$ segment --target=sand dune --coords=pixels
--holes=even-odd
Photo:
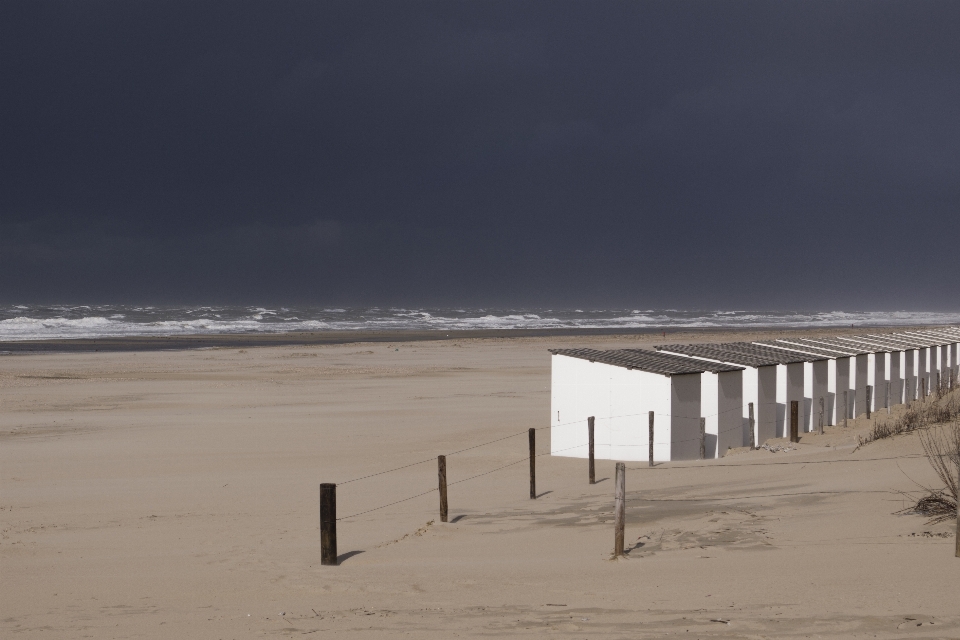
[[[936,483],[914,435],[883,440],[854,451],[857,436],[871,426],[864,419],[821,435],[807,434],[787,452],[749,451],[714,461],[627,466],[627,559],[612,560],[613,462],[597,461],[598,484],[588,485],[585,460],[538,457],[538,500],[527,498],[526,428],[547,426],[549,407],[549,346],[640,347],[664,341],[660,337],[554,336],[432,342],[343,344],[169,351],[14,355],[0,356],[0,604],[4,637],[223,638],[298,635],[375,638],[542,637],[960,637],[960,559],[953,558],[955,522],[931,526],[920,516],[899,513],[919,483]],[[338,482],[338,515],[348,516],[425,492],[419,497],[339,522],[340,567],[321,567],[319,554],[318,483]],[[438,523],[435,456],[500,439],[448,457],[451,523]],[[419,461],[424,463],[353,482],[346,481]],[[538,451],[549,452],[549,431],[538,432]],[[717,333],[684,337],[716,341]]]

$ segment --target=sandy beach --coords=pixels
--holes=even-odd
[[[855,450],[857,440],[873,423],[863,418],[804,437],[788,451],[748,450],[705,462],[627,465],[627,558],[612,560],[613,461],[597,461],[598,484],[588,485],[586,461],[542,455],[537,459],[537,500],[528,499],[527,428],[549,425],[550,347],[606,348],[817,333],[780,331],[608,334],[464,335],[409,341],[402,335],[361,336],[365,341],[328,340],[216,342],[192,350],[178,344],[59,349],[1,346],[0,411],[0,627],[6,638],[241,638],[260,637],[427,638],[524,636],[534,638],[785,637],[960,638],[960,559],[954,558],[955,521],[931,526],[919,515],[899,513],[919,486],[937,484],[915,434],[886,439]],[[320,482],[338,482],[340,567],[320,566],[318,488]],[[451,523],[438,523],[436,455],[465,450],[447,457]],[[549,452],[549,429],[538,431],[537,451]]]

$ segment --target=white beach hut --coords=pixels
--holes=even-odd
[[[953,354],[956,344],[949,332],[933,331],[913,331],[888,334],[873,334],[864,338],[897,345],[911,350],[904,359],[905,367],[912,370],[904,374],[908,395],[912,399],[919,397],[919,379],[926,380],[927,392],[931,392],[936,383],[937,373],[943,376],[947,376],[953,363]]]
[[[811,339],[797,338],[781,341],[790,344],[797,344],[799,349],[831,354],[832,360],[828,361],[828,394],[833,400],[832,410],[829,414],[833,420],[827,424],[841,424],[844,418],[852,418],[855,394],[855,384],[851,384],[854,379],[856,357],[866,353],[847,346],[840,347],[832,346],[826,346]],[[843,405],[846,398],[846,406]]]
[[[756,342],[755,344],[782,349],[806,356],[815,357],[804,362],[804,385],[803,389],[804,419],[800,428],[801,433],[813,431],[819,426],[819,400],[823,397],[825,414],[827,413],[830,398],[828,393],[829,371],[830,357],[819,353],[784,344],[775,340],[768,342]],[[825,425],[829,424],[826,414],[824,415]]]
[[[783,348],[828,359],[805,363],[808,374],[805,378],[805,395],[812,407],[808,430],[813,430],[819,426],[819,409],[820,398],[824,398],[824,426],[831,426],[843,419],[842,403],[844,398],[843,391],[849,391],[849,379],[850,357],[858,355],[856,350],[842,350],[805,343],[802,339],[777,339],[774,344]],[[837,393],[839,379],[840,393]],[[836,374],[840,370],[840,377]],[[849,402],[849,392],[847,396]]]
[[[551,421],[551,455],[582,457],[588,456],[587,417],[595,416],[595,458],[637,461],[648,460],[648,412],[653,411],[655,416],[654,459],[658,461],[697,459],[700,452],[700,420],[703,402],[701,374],[716,374],[716,398],[706,406],[718,408],[713,417],[734,414],[742,403],[741,367],[707,362],[644,350],[552,349]],[[724,429],[722,419],[713,422],[720,428],[707,438],[707,453],[718,451]]]
[[[866,385],[872,387],[869,410],[874,412],[885,406],[885,402],[887,386],[887,373],[891,356],[889,348],[875,342],[866,341],[860,336],[838,336],[836,340],[855,348],[867,351],[867,372]],[[859,410],[859,414],[868,411],[865,403]],[[866,394],[864,394],[864,403],[866,400]]]
[[[742,410],[740,414],[742,429],[741,444],[735,446],[743,446],[749,442],[749,404],[754,404],[754,444],[760,445],[767,440],[777,437],[777,370],[780,360],[743,353],[737,350],[727,348],[722,344],[697,344],[681,345],[662,345],[654,347],[661,353],[666,353],[718,363],[743,367],[742,378]]]
[[[854,418],[865,412],[866,389],[869,377],[870,354],[868,350],[861,350],[855,349],[851,343],[842,341],[835,338],[818,337],[816,338],[804,339],[804,342],[828,348],[834,348],[844,350],[853,350],[862,351],[850,358],[849,385],[851,392],[849,413],[848,417]]]
[[[958,348],[960,348],[960,329],[949,327],[936,329],[925,332],[932,336],[938,337],[946,342],[947,352],[947,363],[948,368],[954,371],[955,376],[957,372],[958,362]]]
[[[933,393],[936,387],[937,381],[941,373],[941,341],[937,339],[933,339],[928,336],[924,336],[916,332],[904,332],[905,335],[920,341],[926,345],[926,352],[927,356],[926,371],[927,382],[926,389],[928,394]]]
[[[931,341],[931,372],[932,386],[936,387],[937,375],[938,374],[945,385],[951,369],[951,348],[953,345],[950,339],[936,332],[930,331],[918,331],[910,332],[910,335],[914,335],[921,339]]]
[[[925,388],[927,394],[931,394],[932,388],[931,382],[935,382],[935,375],[938,357],[939,345],[936,340],[906,332],[890,334],[890,338],[912,345],[917,348],[917,355],[915,367],[916,385],[916,398],[920,397],[921,388]],[[924,383],[921,387],[921,381]]]
[[[890,355],[887,379],[890,386],[890,405],[905,403],[907,398],[914,399],[917,387],[916,380],[916,367],[919,356],[918,341],[907,341],[897,337],[893,334],[869,334],[859,338],[864,342],[878,345],[890,349]]]
[[[753,401],[755,387],[759,396],[762,392],[759,385],[763,380],[761,373],[762,367],[774,367],[775,393],[772,406],[774,410],[772,436],[765,429],[768,423],[759,421],[757,425],[756,444],[760,444],[770,437],[789,437],[789,408],[792,401],[798,401],[800,430],[803,431],[807,413],[804,393],[805,363],[819,358],[754,343],[737,342],[706,345],[687,345],[688,349],[681,349],[682,345],[663,346],[659,349],[676,349],[676,353],[697,357],[710,357],[707,353],[696,349],[713,349],[714,357],[723,362],[757,368],[757,385],[753,381],[753,374],[747,369],[744,383],[746,403]],[[758,398],[757,407],[769,406],[769,398]]]
[[[901,361],[901,374],[903,381],[904,395],[903,402],[912,401],[919,398],[921,372],[925,369],[921,365],[921,357],[923,353],[923,347],[926,343],[915,338],[909,338],[899,334],[870,334],[864,338],[877,341],[883,344],[892,345],[903,350]]]
[[[960,330],[950,327],[945,327],[939,329],[931,330],[924,332],[924,335],[928,335],[936,337],[945,341],[944,347],[946,352],[946,357],[945,355],[947,375],[952,371],[955,385],[960,374],[960,369],[958,369],[958,357],[960,349]]]

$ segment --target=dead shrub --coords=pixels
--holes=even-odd
[[[942,425],[919,431],[918,436],[927,459],[943,486],[937,489],[920,485],[926,493],[908,510],[928,517],[931,524],[957,518],[958,501],[960,494],[960,438],[960,421],[955,421],[951,424]]]

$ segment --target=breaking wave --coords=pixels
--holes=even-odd
[[[198,334],[263,333],[369,330],[435,330],[585,328],[634,329],[780,327],[784,328],[950,324],[960,323],[960,313],[914,312],[795,312],[651,310],[443,309],[281,307],[222,307],[214,306],[176,307],[111,305],[51,306],[10,305],[0,308],[0,341],[138,336],[168,336]]]

